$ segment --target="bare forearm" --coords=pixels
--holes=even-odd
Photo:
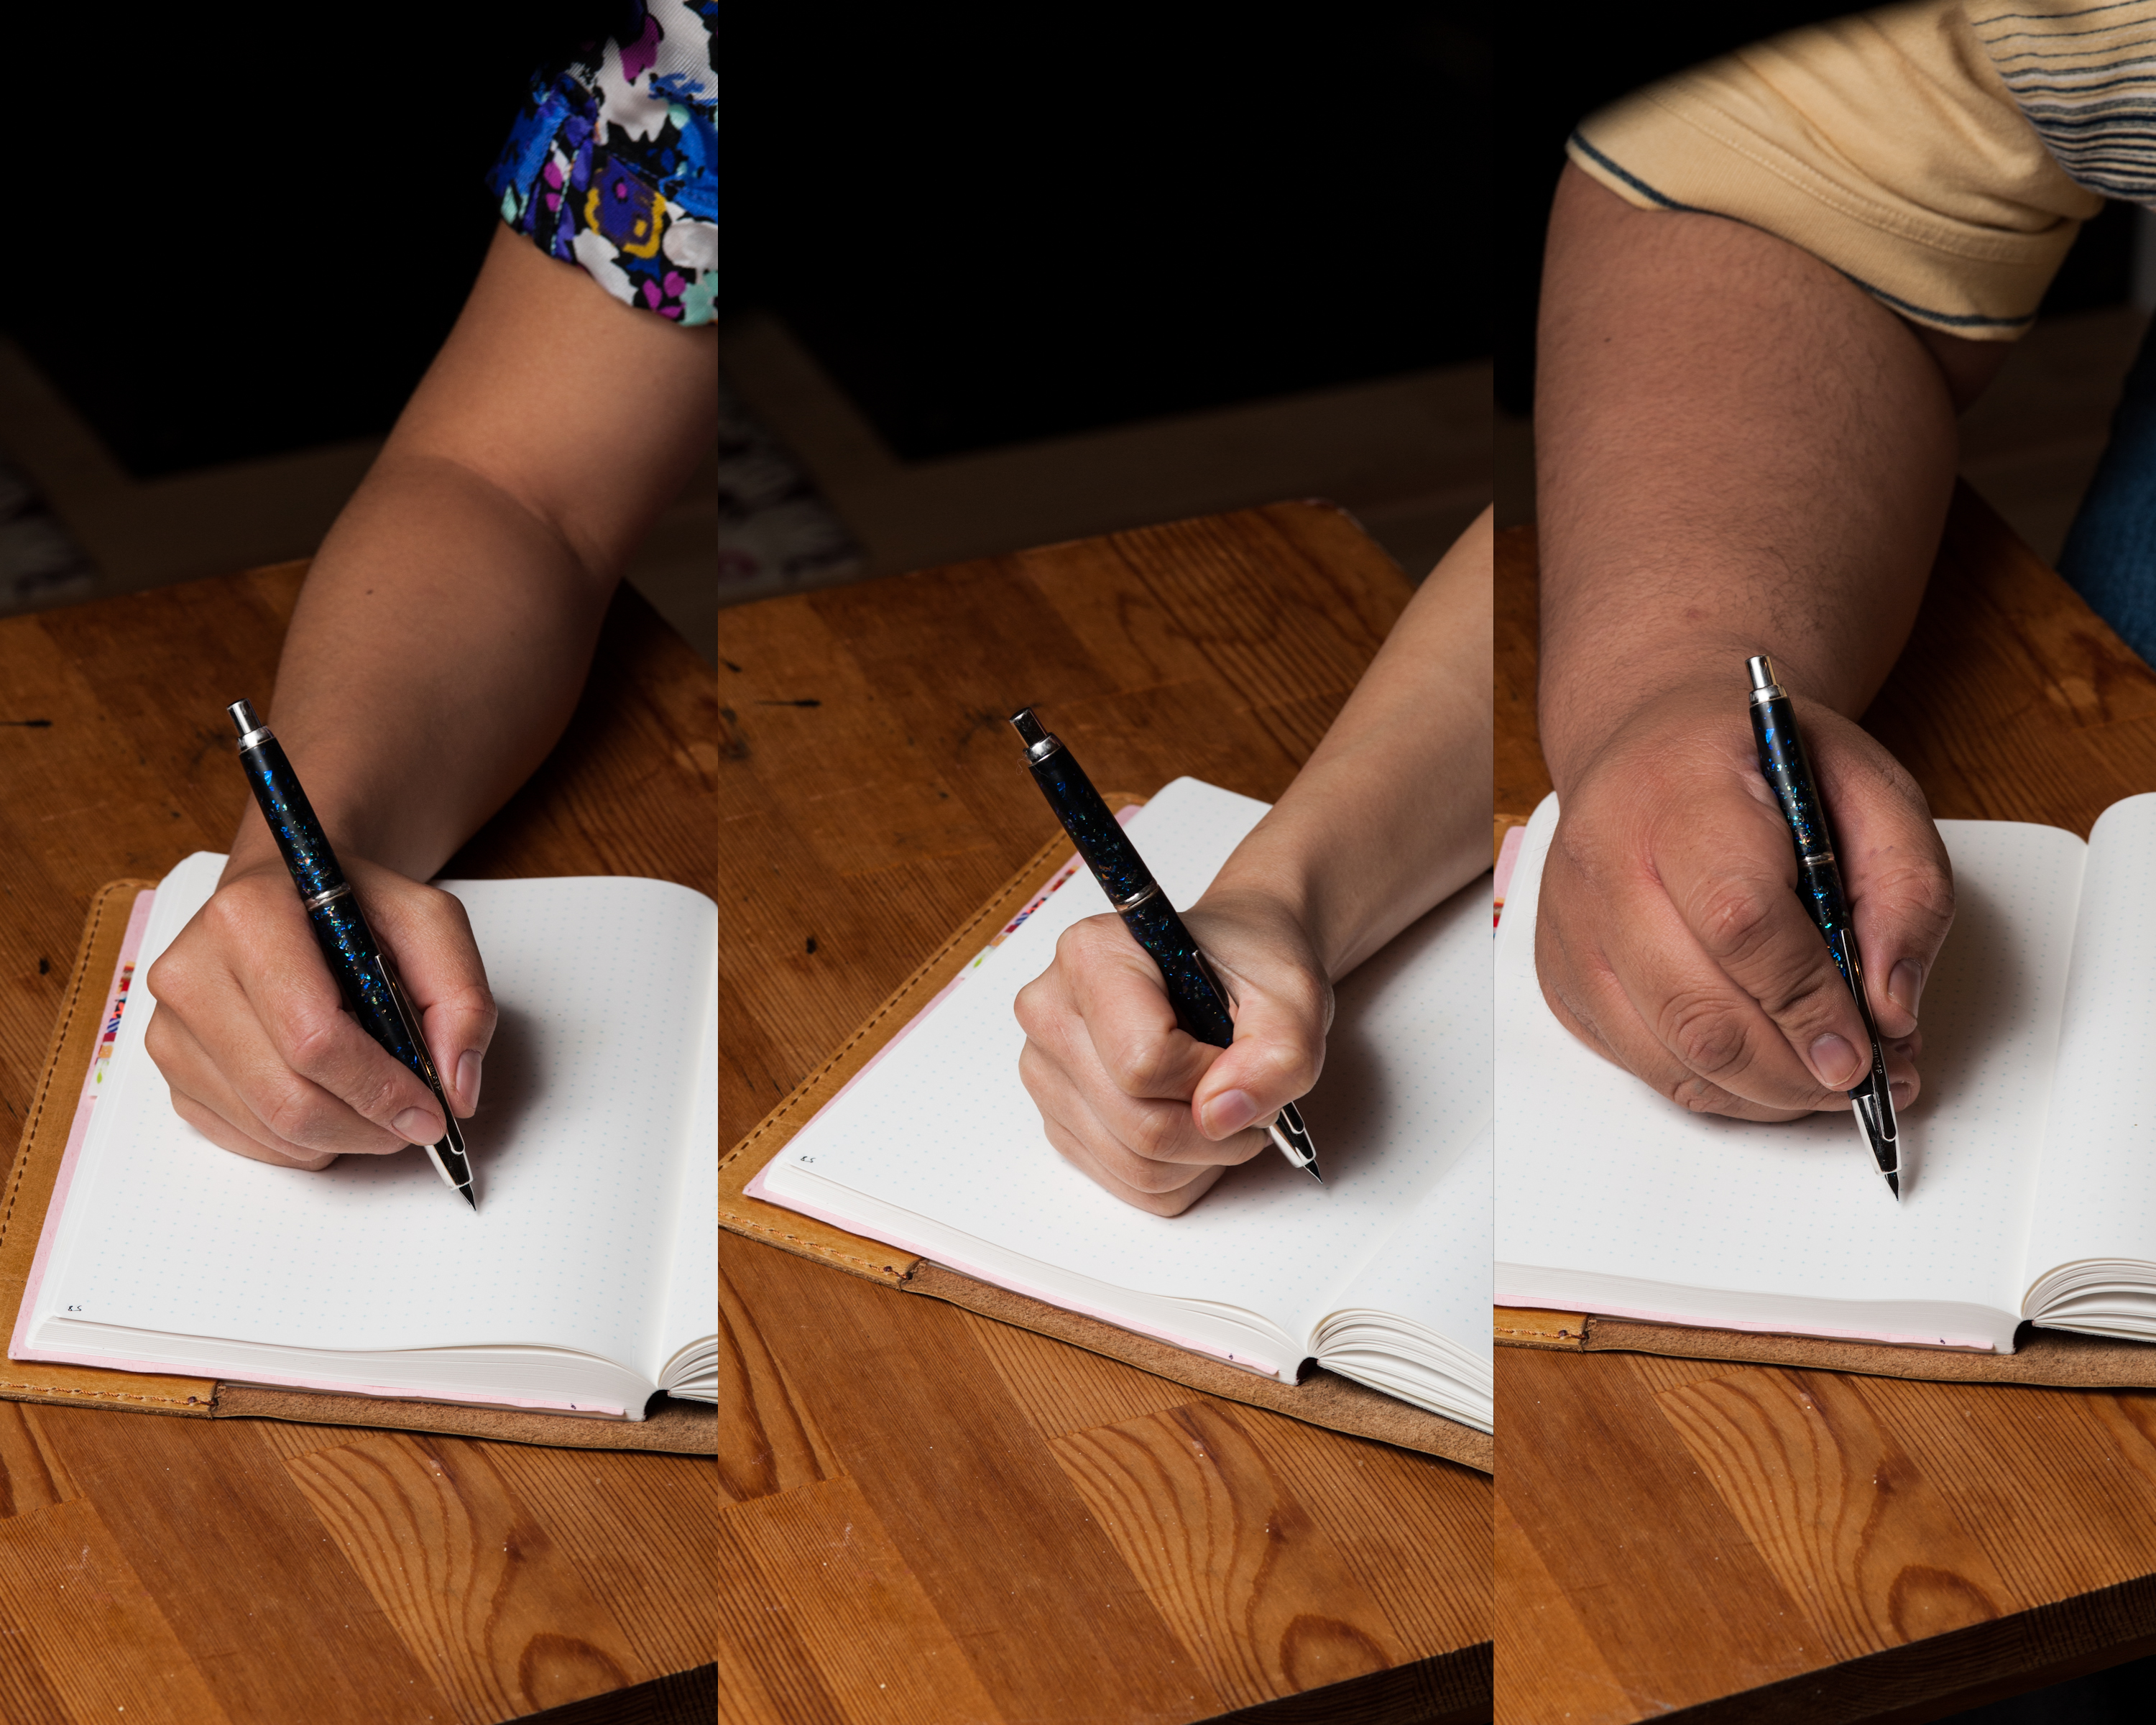
[[[1280,803],[1236,852],[1209,896],[1251,889],[1285,899],[1296,911],[1331,977],[1346,974],[1418,916],[1487,866],[1491,768],[1491,518],[1486,511],[1424,583],[1333,725]]]
[[[1712,216],[1635,210],[1574,170],[1568,170],[1552,218],[1537,357],[1537,434],[1542,583],[1539,710],[1543,749],[1561,793],[1627,714],[1702,678],[1738,678],[1746,654],[1773,653],[1794,687],[1851,716],[1862,711],[1899,653],[1914,618],[1944,520],[1956,460],[1955,404],[1946,366],[1964,361],[1955,383],[1977,387],[1997,360],[1959,342],[1945,362],[1908,325],[1826,265],[1770,234]]]
[[[559,736],[578,696],[612,583],[584,567],[559,534],[480,475],[440,456],[398,456],[393,449],[375,469],[324,543],[300,598],[280,662],[272,723],[305,773],[310,795],[335,841],[410,876],[427,879],[536,765]],[[235,861],[269,847],[267,830],[252,817],[242,823]]]
[[[571,714],[614,581],[652,516],[675,494],[710,436],[716,403],[716,358],[709,340],[612,301],[578,270],[552,260],[506,230],[498,234],[463,316],[393,430],[382,457],[330,533],[311,572],[288,631],[269,718],[302,770],[311,798],[334,841],[406,875],[425,879],[499,806],[550,749]],[[234,840],[234,870],[269,859],[269,834],[250,812]]]

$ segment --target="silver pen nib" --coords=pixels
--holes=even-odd
[[[1898,1151],[1898,1125],[1893,1108],[1890,1090],[1876,1068],[1872,1081],[1848,1095],[1866,1147],[1897,1199],[1900,1200]]]
[[[1270,1137],[1291,1163],[1308,1173],[1321,1184],[1324,1183],[1312,1141],[1294,1103],[1284,1104],[1277,1117],[1266,1127]]]

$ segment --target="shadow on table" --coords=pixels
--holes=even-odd
[[[2156,1716],[2156,1656],[2135,1661],[1951,1716],[1939,1725],[2139,1725]]]

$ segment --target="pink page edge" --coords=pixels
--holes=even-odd
[[[103,1035],[117,1030],[112,1016],[120,1004],[121,981],[137,957],[155,897],[153,890],[136,893],[114,971],[109,979],[100,1019],[100,1040],[83,1076],[63,1158],[46,1210],[39,1240],[23,1296],[9,1348],[9,1357],[16,1360],[42,1358],[26,1351],[25,1333],[92,1114]]]

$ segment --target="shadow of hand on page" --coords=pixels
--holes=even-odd
[[[471,1117],[460,1122],[468,1153],[475,1167],[475,1191],[483,1209],[490,1189],[515,1178],[516,1158],[509,1151],[521,1122],[540,1101],[543,1081],[535,1056],[539,1042],[532,1014],[505,1004],[486,1055],[480,1106]],[[355,1187],[424,1183],[445,1186],[424,1150],[416,1147],[398,1154],[341,1157],[322,1176]]]
[[[2001,1045],[2027,1034],[2033,1021],[2041,1016],[2046,1004],[2035,996],[2030,970],[2017,947],[2015,923],[2005,907],[1977,882],[1958,882],[1955,918],[1924,991],[1921,1019],[1923,1044],[1919,1065],[1923,1087],[1915,1104],[1899,1112],[1902,1182],[1905,1197],[1922,1180],[1929,1125],[1940,1103],[1965,1096],[1979,1081],[1984,1063]]]

